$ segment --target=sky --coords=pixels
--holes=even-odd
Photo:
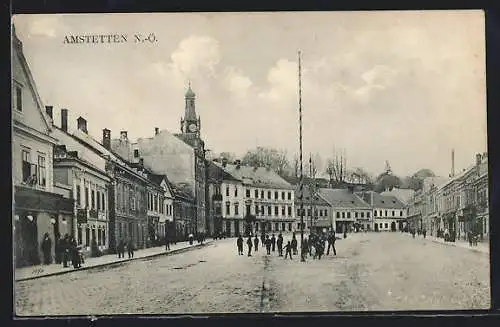
[[[207,148],[216,153],[226,151],[241,156],[248,150],[261,145],[286,150],[291,159],[299,150],[298,51],[301,50],[303,131],[303,154],[318,153],[322,159],[322,166],[337,149],[344,149],[348,167],[360,167],[373,174],[383,172],[387,159],[395,174],[403,176],[412,174],[422,168],[429,168],[438,175],[447,176],[451,169],[451,149],[455,149],[456,172],[473,164],[476,153],[487,151],[484,14],[480,11],[436,11],[365,12],[211,13],[106,14],[50,15],[19,15],[12,18],[44,105],[53,105],[55,123],[60,125],[60,108],[69,108],[69,126],[75,128],[79,115],[87,119],[89,133],[100,141],[104,127],[110,129],[113,138],[127,130],[130,139],[153,136],[155,126],[178,134],[184,110],[184,94],[190,81],[196,96],[197,113],[201,118],[201,133]],[[156,42],[96,44],[64,44],[65,36],[99,34],[127,34],[130,42],[137,33],[144,35],[154,34]]]

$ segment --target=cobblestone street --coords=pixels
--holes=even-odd
[[[310,259],[301,264],[297,255],[290,261],[277,256],[277,252],[267,257],[262,248],[251,257],[237,255],[235,239],[219,240],[206,247],[181,254],[141,260],[66,274],[15,283],[16,315],[88,315],[133,313],[140,314],[255,312],[379,310],[454,309],[488,308],[490,304],[489,277],[489,258],[487,254],[445,245],[399,233],[360,233],[349,235],[347,239],[337,241],[337,256],[330,255],[319,261]],[[291,238],[286,235],[285,242]]]

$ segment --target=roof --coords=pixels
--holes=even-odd
[[[363,192],[360,195],[365,201],[375,208],[396,209],[403,209],[407,206],[394,195],[384,195],[377,193],[373,191],[366,191],[368,192]]]
[[[336,189],[322,188],[318,190],[319,195],[333,207],[349,208],[368,209],[370,208],[370,205],[364,201],[358,196],[347,189]]]
[[[212,161],[207,161],[207,165],[208,181],[210,182],[214,182],[220,179],[222,183],[222,181],[239,181],[239,180],[235,178],[230,174],[225,171],[224,170],[220,165],[216,164]]]
[[[303,192],[303,202],[305,203],[309,203],[314,202],[316,206],[317,205],[329,205],[329,204],[326,200],[319,196],[314,199],[314,201],[311,201],[311,193],[310,188],[306,185],[304,183]],[[300,203],[300,198],[299,200],[300,192],[300,187],[298,184],[295,189],[295,203]]]
[[[177,184],[170,184],[172,191],[173,195],[177,198],[179,198],[192,202],[194,201],[194,198],[191,193],[191,189],[188,185],[181,183]]]
[[[383,195],[394,196],[399,199],[402,203],[407,204],[410,199],[414,196],[415,192],[415,191],[411,189],[406,189],[394,188],[390,191],[385,191],[379,194]]]
[[[266,188],[281,189],[294,189],[294,186],[289,183],[272,170],[262,167],[253,167],[241,165],[228,164],[224,167],[218,163],[214,163],[217,165],[234,178],[240,181],[245,185],[256,187]]]
[[[424,192],[427,191],[434,186],[434,187],[438,187],[441,185],[446,183],[451,178],[447,177],[436,176],[434,177],[428,177],[423,179],[423,188]]]
[[[177,134],[172,134],[176,137],[181,140],[188,145],[193,148],[202,147],[203,149],[204,145],[204,142],[198,135],[190,133],[175,133]]]

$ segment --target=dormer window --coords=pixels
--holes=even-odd
[[[134,158],[138,158],[139,156],[139,150],[138,149],[134,149]]]
[[[14,97],[14,101],[13,102],[17,111],[22,112],[23,110],[23,100],[22,98],[23,94],[21,85],[20,85],[16,83],[14,87],[15,89],[13,93]]]

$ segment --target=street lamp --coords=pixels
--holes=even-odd
[[[301,86],[301,52],[299,49],[298,54],[298,74],[299,108],[299,144],[300,152],[299,156],[300,164],[300,193],[299,197],[300,201],[300,217],[301,239],[301,262],[305,262],[304,251],[303,247],[304,235],[304,218],[303,187],[303,162],[302,139],[302,102],[301,95],[302,97]]]

